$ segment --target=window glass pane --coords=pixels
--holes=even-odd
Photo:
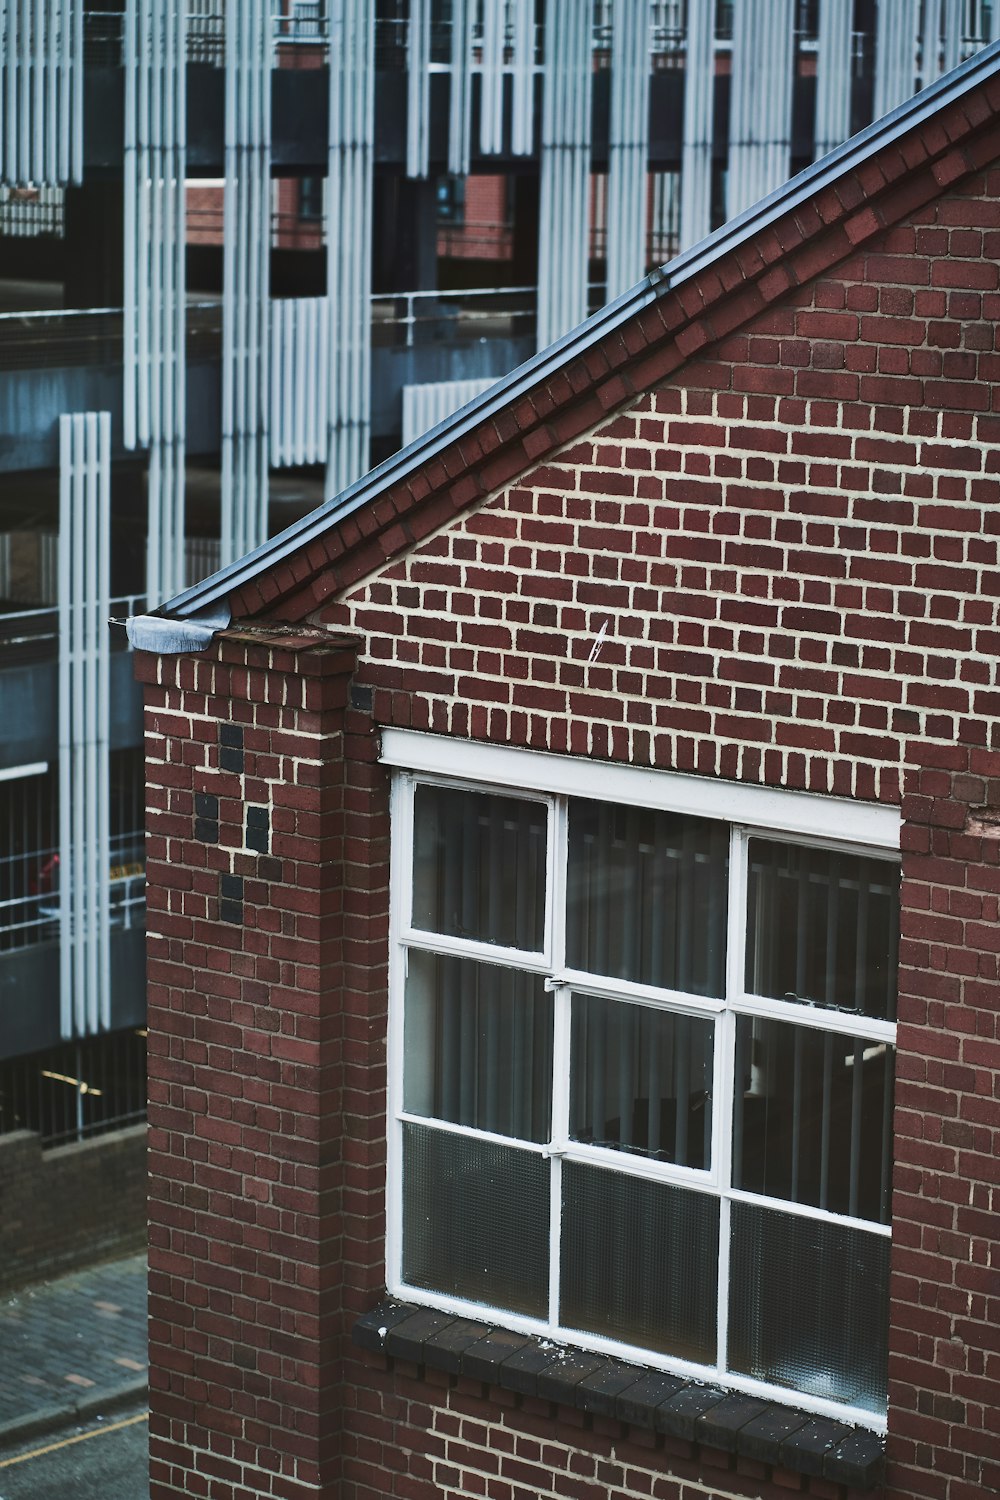
[[[567,932],[567,961],[573,968],[702,995],[721,996],[724,987],[729,830],[718,822],[671,813],[574,800],[570,803]]]
[[[543,977],[475,961],[409,950],[406,992],[404,1086],[405,1110],[496,1133],[538,1141],[548,1140],[551,1126],[552,1000],[545,992]]]
[[[885,1223],[889,1222],[891,1178],[893,1051],[883,1044],[755,1017],[738,1017],[733,1140],[733,1185],[739,1188]]]
[[[732,1211],[729,1340],[729,1365],[734,1371],[809,1394],[879,1412],[885,1411],[887,1384],[887,1310],[890,1239],[861,1230],[733,1202]]]
[[[716,1198],[636,1177],[567,1161],[562,1165],[563,1211],[561,1246],[561,1324],[700,1363],[715,1361],[719,1206]]]
[[[549,1238],[549,1164],[542,1157],[514,1148],[412,1125],[404,1124],[403,1279],[407,1284],[529,1315],[543,1316],[547,1314]]]
[[[536,952],[544,947],[547,808],[543,803],[418,783],[414,803],[413,925],[419,929]]]
[[[886,1019],[895,1018],[898,941],[899,867],[892,861],[755,839],[749,843],[749,879],[746,981],[748,991],[762,996],[806,1001]]]
[[[710,1163],[711,1102],[714,1025],[711,1021],[576,993],[572,1000],[572,1031],[570,1133],[578,1140],[697,1168],[707,1168]]]

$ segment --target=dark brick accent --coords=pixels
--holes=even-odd
[[[247,848],[263,855],[269,854],[271,833],[270,810],[265,806],[246,806],[246,829],[245,840]]]

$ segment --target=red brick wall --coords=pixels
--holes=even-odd
[[[513,252],[513,232],[509,216],[507,178],[501,175],[485,174],[465,177],[464,211],[461,221],[453,225],[441,224],[438,229],[437,250],[438,256],[493,261],[511,259]]]
[[[0,1136],[0,1296],[20,1286],[142,1249],[146,1228],[146,1127],[141,1125],[42,1152],[39,1136],[26,1130]]]
[[[995,322],[999,310],[1000,172],[980,173],[719,344],[676,378],[322,611],[321,619],[364,636],[358,680],[372,688],[376,721],[526,746],[896,803],[904,786],[904,938],[901,963],[888,1495],[971,1500],[1000,1486],[996,1425],[1000,1394],[995,1219],[998,1043],[996,1039],[1000,741],[996,727],[997,599],[1000,595]],[[467,1394],[460,1440],[439,1402],[403,1383],[386,1398],[381,1425],[371,1413],[355,1472],[378,1493],[390,1493],[394,1445],[414,1446],[414,1429],[431,1428],[436,1463],[474,1466],[472,1450],[506,1451],[523,1417],[507,1412],[503,1438]],[[551,1482],[558,1495],[599,1492],[570,1478]],[[364,1453],[374,1442],[383,1445],[378,1482]],[[439,1493],[477,1494],[476,1483],[451,1480]],[[549,1445],[547,1463],[569,1463],[569,1450]]]
[[[209,1473],[260,1494],[300,1494],[317,1478],[346,1499],[449,1496],[768,1496],[806,1488],[798,1475],[763,1476],[723,1455],[693,1456],[657,1438],[650,1450],[599,1423],[352,1353],[346,1341],[353,1315],[374,1303],[383,1277],[386,804],[370,726],[387,724],[893,803],[903,807],[903,898],[887,1496],[899,1500],[971,1500],[998,1490],[995,1425],[1000,1393],[995,1231],[997,949],[1000,753],[996,735],[997,461],[994,455],[1000,172],[971,175],[944,122],[894,153],[894,210],[874,203],[886,180],[877,161],[719,272],[713,285],[672,294],[620,338],[550,380],[551,412],[536,395],[318,544],[336,566],[312,581],[303,559],[245,589],[240,609],[297,615],[330,596],[317,618],[363,637],[354,689],[372,692],[373,716],[297,697],[312,682],[287,654],[251,677],[203,661],[162,664],[171,685],[150,684],[152,793],[151,1026],[155,1136],[153,1493],[206,1493]],[[284,807],[291,844],[238,935],[218,920],[219,873],[247,858],[231,810],[264,791],[228,782],[218,763],[217,724],[231,714],[260,729],[270,798],[302,794],[286,757],[303,756],[328,792]],[[287,901],[320,885],[335,906],[341,846],[350,921],[324,928],[340,957],[325,970]],[[229,829],[216,850],[193,839],[193,794],[220,785]],[[573,444],[474,512],[455,514],[551,444],[554,435]],[[307,976],[304,1005],[274,946],[289,920]],[[309,1166],[304,1198],[272,1201],[295,1150]],[[299,1086],[311,1103],[282,1120],[263,1096]],[[310,1024],[305,1058],[273,1050],[273,1040]],[[680,372],[608,420],[635,382]],[[883,230],[881,218],[952,183],[948,193]],[[375,572],[371,559],[421,535],[430,538]],[[309,1284],[301,1310],[287,1288]],[[983,122],[989,91],[966,120]],[[811,1492],[845,1497],[823,1480]]]
[[[359,1048],[356,1028],[342,1002],[345,916],[357,899],[343,890],[340,877],[353,860],[343,772],[346,681],[354,660],[350,648],[280,649],[224,640],[206,658],[137,659],[146,687],[149,902],[150,1402],[151,1492],[155,1497],[236,1494],[313,1495],[337,1462],[339,1439],[335,1336],[341,1322],[342,1280],[359,1256],[341,1214],[341,1196],[357,1169],[356,1141],[369,1127],[351,1127],[346,1150],[344,1116],[357,1108],[344,1089],[343,1062]],[[250,818],[247,809],[268,810],[267,846]]]

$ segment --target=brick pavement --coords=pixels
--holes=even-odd
[[[101,1410],[101,1404],[140,1390],[147,1376],[146,1257],[141,1253],[25,1288],[0,1300],[0,1447],[24,1426],[47,1425],[62,1412],[69,1421],[82,1409]]]

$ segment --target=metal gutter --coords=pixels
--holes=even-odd
[[[980,50],[946,75],[872,124],[662,268],[655,271],[544,350],[502,378],[459,411],[399,451],[343,491],[253,551],[167,602],[157,615],[144,617],[143,638],[151,642],[158,638],[158,623],[198,616],[264,570],[284,560],[381,494],[388,486],[404,478],[501,411],[668,292],[674,290],[806,202],[880,150],[925,121],[1000,70],[1000,40]],[[165,651],[190,648],[148,644],[143,649]],[[165,627],[161,639],[166,642],[170,633]]]

